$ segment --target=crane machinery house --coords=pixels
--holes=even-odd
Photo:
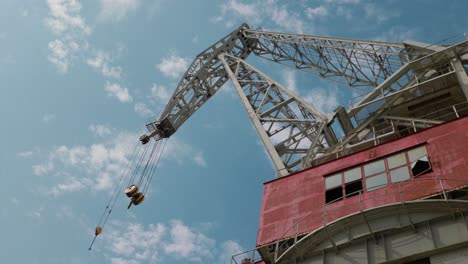
[[[158,118],[146,124],[149,133],[141,138],[142,143],[169,137],[228,81],[232,83],[276,169],[276,178],[264,184],[256,248],[233,256],[232,263],[378,263],[437,264],[449,259],[454,263],[468,263],[468,110],[468,41],[465,35],[460,35],[446,43],[430,44],[412,41],[388,42],[290,34],[250,29],[248,25],[244,24],[199,54],[187,70],[167,105]],[[339,107],[329,117],[319,111],[303,99],[245,61],[250,56],[257,56],[342,85],[344,89],[353,88],[360,91],[360,96],[353,101],[349,108]]]

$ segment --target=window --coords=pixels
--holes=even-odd
[[[408,151],[408,156],[409,160],[411,163],[411,167],[412,175],[416,177],[419,176],[432,172],[432,169],[427,155],[427,151],[425,147],[426,146],[422,146]]]
[[[326,203],[332,202],[340,200],[344,197],[348,197],[356,195],[363,190],[362,184],[361,167],[358,167],[341,172],[331,175],[325,178],[325,182],[326,192],[325,194],[326,198]]]
[[[390,184],[409,180],[412,177],[417,177],[432,172],[431,164],[425,146],[420,146],[415,148],[391,155],[387,157],[372,161],[357,167],[335,173],[325,177],[325,189],[326,203],[341,200],[360,193],[364,190],[368,192],[384,187]]]

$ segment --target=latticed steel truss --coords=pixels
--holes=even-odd
[[[277,170],[277,176],[285,176],[292,172],[307,168],[328,160],[364,148],[369,140],[377,141],[402,132],[397,130],[416,123],[422,128],[440,123],[443,118],[422,118],[421,115],[436,106],[440,108],[448,104],[465,102],[468,94],[468,78],[466,72],[468,61],[468,44],[466,40],[454,45],[438,46],[409,41],[404,43],[369,41],[268,32],[253,30],[244,24],[198,55],[183,77],[165,109],[155,121],[147,124],[150,136],[157,139],[169,137],[195,112],[224,85],[227,80],[231,80],[248,114]],[[244,61],[251,53],[268,60],[300,70],[363,92],[359,101],[346,110],[339,107],[331,117],[321,113],[298,96]]]

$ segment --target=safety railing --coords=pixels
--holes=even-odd
[[[385,187],[368,192],[362,190],[347,195],[344,199],[340,198],[330,202],[306,214],[285,231],[276,242],[270,243],[274,248],[274,263],[280,260],[287,252],[290,248],[295,246],[308,233],[325,227],[329,224],[351,214],[357,213],[380,206],[392,204],[432,198],[432,199],[449,200],[449,192],[456,190],[463,193],[463,195],[458,194],[458,198],[452,200],[460,199],[460,196],[468,196],[468,190],[461,189],[468,186],[468,180],[452,179],[448,179],[435,177],[429,178],[420,178],[388,184],[380,186]]]
[[[236,254],[231,257],[231,264],[254,264],[259,262],[262,260],[260,255],[259,255],[257,251],[259,249],[257,248]]]
[[[451,105],[426,114],[415,117],[401,118],[401,120],[396,120],[391,117],[383,117],[384,122],[375,126],[371,126],[368,136],[363,140],[358,143],[341,147],[330,153],[318,157],[312,161],[312,165],[315,166],[329,161],[334,160],[361,150],[370,146],[376,146],[385,142],[406,136],[413,133],[430,127],[437,123],[433,121],[440,121],[441,123],[460,118],[464,116],[468,116],[468,102],[464,102],[452,105]],[[344,137],[338,139],[338,141],[343,141]]]

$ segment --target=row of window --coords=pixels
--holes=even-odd
[[[389,182],[394,183],[408,180],[412,177],[416,177],[428,173],[432,171],[431,165],[428,158],[427,151],[425,146],[421,146],[389,156],[353,168],[335,173],[325,178],[326,202],[327,203],[343,199],[343,198],[358,194],[364,190],[368,192],[387,186]]]

